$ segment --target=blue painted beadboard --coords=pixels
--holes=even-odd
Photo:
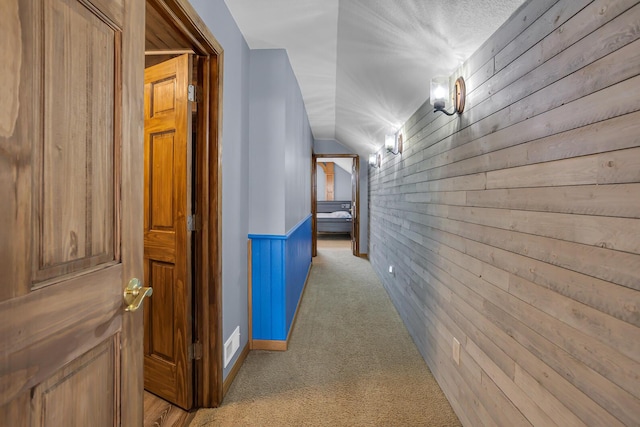
[[[311,214],[299,223],[286,235],[248,235],[252,242],[252,338],[256,340],[271,340],[286,341],[305,283],[308,271],[311,264],[311,247],[312,243],[311,228]]]

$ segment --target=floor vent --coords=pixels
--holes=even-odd
[[[238,326],[227,340],[224,345],[224,367],[226,368],[239,348],[240,344],[240,330]]]

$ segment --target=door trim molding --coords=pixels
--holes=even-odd
[[[201,231],[195,235],[197,252],[195,258],[197,274],[193,288],[196,303],[194,309],[195,326],[193,340],[199,340],[203,345],[202,359],[195,361],[195,407],[216,407],[220,405],[223,395],[222,348],[222,237],[221,233],[222,215],[222,165],[221,161],[223,56],[223,49],[187,0],[147,0],[147,7],[153,7],[173,29],[183,35],[190,45],[184,48],[191,48],[199,58],[202,75],[203,94],[198,113],[197,178],[200,188],[197,194],[198,213],[202,217]]]
[[[312,171],[311,200],[312,222],[312,257],[317,256],[317,220],[316,216],[317,212],[317,158],[352,158],[356,163],[356,177],[355,181],[356,189],[356,208],[359,212],[356,212],[355,231],[355,235],[351,237],[355,240],[355,247],[354,256],[361,257],[360,248],[360,217],[359,213],[360,205],[360,178],[359,155],[355,154],[320,154],[312,153]]]

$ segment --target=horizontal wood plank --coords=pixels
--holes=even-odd
[[[636,0],[527,1],[489,40],[451,76],[463,75],[467,83],[467,107],[462,115],[450,117],[435,113],[427,100],[403,126],[405,141],[402,156],[385,156],[381,167],[369,170],[370,260],[420,351],[462,421],[470,425],[504,425],[615,426],[636,425],[640,408],[640,123],[640,3]],[[453,362],[452,339],[460,342],[460,364]],[[390,264],[396,268],[393,276],[386,273]]]
[[[461,200],[464,193],[467,206],[486,207],[532,211],[551,212],[585,215],[595,215],[628,218],[640,218],[640,190],[640,184],[636,183],[613,185],[590,185],[557,187],[502,189],[479,191],[469,191],[457,193],[454,197],[456,201]],[[447,193],[406,194],[406,201],[441,203],[451,205],[460,205],[464,203],[454,203],[450,200],[445,200]]]
[[[487,189],[501,188],[557,186],[572,185],[607,184],[637,183],[640,179],[640,147],[630,149],[562,160],[558,161],[487,172]]]
[[[286,351],[288,346],[288,341],[264,340],[252,340],[251,349],[254,350],[258,350],[281,351]]]

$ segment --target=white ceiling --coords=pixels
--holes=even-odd
[[[315,139],[335,139],[361,155],[375,151],[383,145],[385,133],[395,132],[429,97],[429,81],[433,75],[451,75],[525,0],[229,0],[225,1],[251,49],[286,48],[300,86]]]

